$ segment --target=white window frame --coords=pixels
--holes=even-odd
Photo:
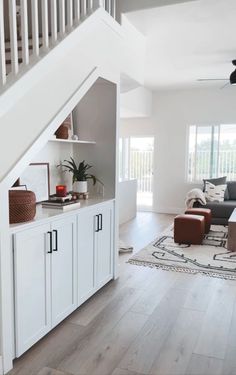
[[[217,153],[217,171],[219,166],[220,148],[220,147],[221,126],[232,125],[236,125],[234,124],[229,124],[231,123],[226,124],[222,123],[218,123],[214,122],[214,124],[195,124],[187,125],[186,138],[186,150],[185,171],[185,179],[186,183],[191,184],[198,184],[202,183],[202,179],[198,180],[196,177],[196,168],[194,170],[194,176],[193,180],[189,180],[189,160],[190,146],[189,142],[190,134],[190,130],[191,126],[195,126],[196,128],[196,133],[198,128],[203,127],[210,127],[214,130],[214,127],[218,127],[218,132]],[[195,146],[195,158],[197,154],[196,151],[196,145]],[[213,143],[213,138],[212,136],[211,143]],[[197,144],[197,136],[196,138],[196,142]],[[217,178],[216,176],[213,178]],[[210,175],[209,178],[211,178]],[[217,176],[220,177],[222,176]],[[196,162],[195,165],[196,166]]]

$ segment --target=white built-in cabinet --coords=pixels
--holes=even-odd
[[[97,290],[107,283],[113,276],[113,230],[113,202],[108,202],[104,204],[96,206],[78,214],[78,285],[78,295],[79,305],[87,299]]]
[[[72,213],[61,214],[59,218],[46,219],[46,224],[42,219],[40,224],[36,222],[25,228],[13,234],[14,284],[15,314],[15,330],[16,358],[22,354],[58,324],[100,288],[113,278],[114,236],[114,210],[114,201],[108,201],[103,203],[77,210]]]
[[[77,261],[76,242],[76,216],[68,216],[68,217],[45,224],[37,225],[18,233],[14,234],[14,272],[15,294],[15,318],[16,340],[16,356],[18,357],[73,311],[77,306],[76,259]]]
[[[50,273],[51,255],[48,253],[49,249],[47,236],[51,228],[49,224],[44,224],[18,233],[14,235],[14,282],[15,286],[14,290],[15,298],[15,331],[16,353],[17,357],[29,348],[49,331],[51,327],[51,312],[50,306],[51,302]]]

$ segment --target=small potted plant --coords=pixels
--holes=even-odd
[[[102,182],[92,174],[87,171],[92,168],[92,166],[88,164],[86,164],[84,160],[77,165],[75,161],[71,156],[69,160],[64,160],[62,164],[60,164],[60,166],[65,168],[65,170],[70,172],[72,175],[73,187],[73,191],[79,193],[87,193],[88,189],[87,182],[90,178],[93,182],[94,186],[98,180],[101,184]]]

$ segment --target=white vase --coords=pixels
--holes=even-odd
[[[88,189],[88,186],[87,181],[76,181],[75,183],[74,181],[73,187],[73,191],[77,193],[87,193]]]

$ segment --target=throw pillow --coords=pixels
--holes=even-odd
[[[206,182],[209,182],[217,186],[217,185],[221,185],[226,184],[226,182],[227,176],[222,176],[224,177],[215,178],[203,179],[203,192],[205,192],[206,186]]]
[[[223,202],[224,200],[225,191],[227,186],[226,184],[220,185],[215,185],[207,181],[206,180],[205,187],[205,194],[206,200],[212,202],[212,201]]]

